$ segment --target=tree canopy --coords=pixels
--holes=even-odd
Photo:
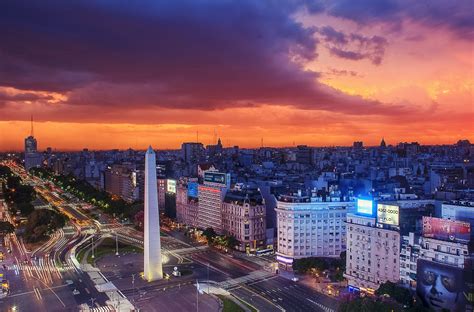
[[[65,226],[67,219],[68,218],[64,215],[55,211],[47,209],[39,209],[32,212],[29,216],[27,223],[25,227],[24,235],[25,241],[32,243],[39,241],[46,238],[50,234],[56,230]]]
[[[10,223],[6,221],[0,221],[0,234],[4,235],[6,234],[13,233],[15,229],[13,225]]]

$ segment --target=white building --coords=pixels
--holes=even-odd
[[[358,289],[363,292],[372,293],[379,288],[380,284],[389,281],[396,283],[399,279],[400,271],[399,267],[400,249],[400,235],[398,231],[390,229],[380,228],[376,226],[376,218],[354,214],[347,214],[347,247],[346,270],[344,275],[348,281],[348,285]]]
[[[412,288],[416,288],[416,281],[417,261],[419,257],[420,253],[420,244],[419,246],[420,237],[416,235],[412,232],[408,233],[410,234],[402,237],[400,254],[400,281],[404,286]]]
[[[303,196],[299,195],[283,195],[278,198],[276,210],[277,216],[277,258],[281,266],[286,269],[290,269],[294,259],[310,257],[339,257],[342,251],[346,250],[346,228],[345,221],[347,212],[351,212],[354,208],[355,202],[319,202],[309,196]]]
[[[222,220],[222,205],[226,192],[230,185],[230,176],[229,174],[212,171],[206,171],[204,174],[204,183],[198,187],[198,215],[197,226],[203,229],[212,228],[219,234],[223,233]]]

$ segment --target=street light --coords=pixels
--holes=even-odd
[[[116,236],[116,256],[119,256],[118,245],[118,234],[119,233],[115,232]]]

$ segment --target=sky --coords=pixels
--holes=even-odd
[[[144,149],[150,144],[159,149],[179,148],[182,142],[198,140],[205,144],[213,143],[216,136],[221,138],[224,146],[259,147],[263,141],[265,146],[288,146],[303,144],[314,146],[350,145],[361,139],[365,145],[377,145],[383,137],[388,144],[415,140],[423,144],[451,144],[460,139],[474,140],[474,3],[470,0],[357,0],[302,0],[272,1],[238,0],[114,1],[110,0],[30,1],[6,0],[0,3],[0,150],[18,150],[23,148],[23,139],[30,134],[30,117],[34,118],[34,135],[38,140],[39,149],[51,147],[59,150],[125,148]]]

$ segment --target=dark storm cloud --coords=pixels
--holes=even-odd
[[[359,34],[346,34],[336,30],[330,26],[325,26],[318,29],[319,34],[322,36],[322,40],[326,43],[331,54],[345,59],[356,60],[369,59],[374,64],[378,66],[381,62],[385,53],[385,49],[388,43],[385,38],[378,36],[366,37]]]
[[[394,31],[401,28],[404,20],[410,20],[417,23],[420,23],[428,27],[445,28],[461,39],[470,40],[474,39],[474,2],[471,0],[421,0],[417,1],[407,0],[360,0],[356,1],[348,0],[327,1],[326,11],[331,15],[351,20],[365,26],[375,23],[381,23],[390,25]]]
[[[0,85],[23,89],[67,92],[69,100],[63,105],[99,105],[107,109],[114,107],[141,107],[149,106],[190,109],[218,109],[265,104],[290,105],[306,109],[323,109],[351,113],[392,113],[400,107],[387,109],[380,103],[346,95],[317,82],[318,73],[302,69],[304,64],[315,59],[318,41],[315,35],[316,29],[304,26],[292,16],[302,8],[311,13],[320,12],[323,8],[318,2],[304,1],[258,1],[250,0],[228,1],[148,1],[123,3],[114,1],[48,1],[36,2],[7,0],[0,3]],[[377,64],[377,57],[364,50],[363,57]],[[351,44],[358,40],[350,35]],[[342,55],[343,50],[334,54]]]

